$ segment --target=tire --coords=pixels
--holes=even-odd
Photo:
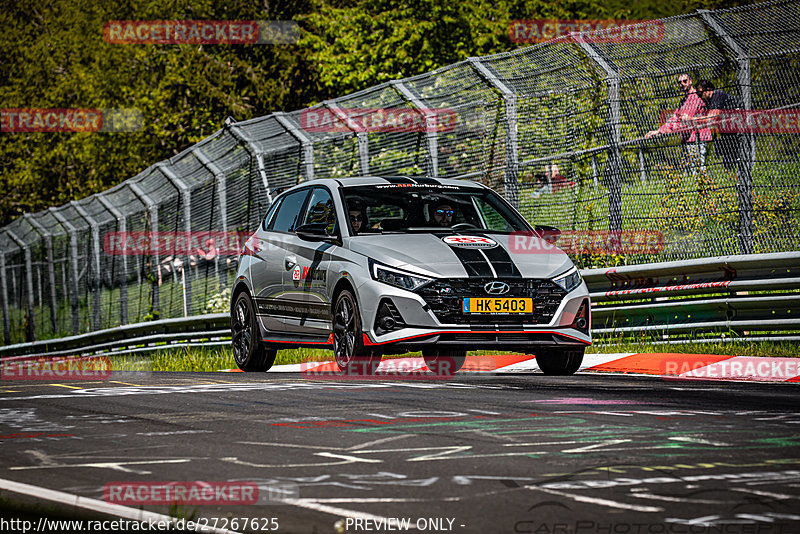
[[[437,375],[446,376],[452,376],[462,368],[465,362],[466,355],[466,351],[454,350],[423,349],[423,357],[428,368],[432,372]]]
[[[333,330],[333,347],[335,360],[341,372],[356,375],[369,375],[374,374],[381,361],[381,353],[364,347],[363,340],[363,333],[360,315],[355,298],[351,291],[345,289],[340,292],[335,302],[332,324]]]
[[[539,366],[545,375],[562,376],[574,374],[579,368],[583,360],[585,349],[549,349],[536,354],[536,361]]]
[[[247,292],[241,292],[236,299],[231,314],[232,345],[235,361],[240,369],[247,372],[264,372],[270,369],[274,363],[277,353],[276,349],[267,349],[261,341],[261,333],[254,310],[252,300]]]

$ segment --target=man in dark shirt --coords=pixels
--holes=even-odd
[[[740,108],[739,102],[731,95],[715,87],[713,83],[707,80],[701,80],[697,86],[697,93],[706,105],[709,124],[719,123],[720,119],[727,118],[718,115]],[[735,171],[739,157],[739,145],[736,133],[720,131],[718,127],[718,134],[715,144],[715,152],[720,156],[724,168],[729,171]]]

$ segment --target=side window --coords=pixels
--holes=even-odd
[[[484,221],[487,229],[504,232],[509,232],[515,230],[508,223],[504,216],[497,211],[495,207],[490,204],[483,199],[473,197],[473,201],[477,206],[478,210]]]
[[[274,202],[268,211],[264,219],[261,227],[265,230],[269,228],[269,225],[274,216],[275,213],[282,200],[283,199]]]
[[[317,186],[313,191],[302,220],[303,225],[313,224],[316,225],[324,225],[329,235],[333,235],[336,230],[336,223],[335,210],[333,200],[328,190]]]
[[[291,193],[284,198],[277,210],[277,212],[270,223],[270,229],[275,231],[288,232],[293,232],[298,225],[299,227],[300,213],[309,191],[308,189],[303,189],[298,191]]]

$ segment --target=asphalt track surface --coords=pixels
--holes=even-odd
[[[564,534],[668,533],[800,533],[800,386],[795,383],[760,384],[582,373],[569,377],[546,377],[540,374],[463,374],[447,381],[428,376],[359,378],[289,374],[201,373],[125,373],[101,382],[0,383],[0,478],[102,501],[104,485],[122,482],[223,481],[251,482],[259,486],[261,503],[249,505],[187,505],[180,510],[184,517],[205,518],[222,528],[225,518],[256,518],[259,532],[398,532],[408,525],[411,531]],[[15,503],[32,499],[0,488],[3,518],[15,518]],[[143,509],[169,514],[169,505],[147,505]]]

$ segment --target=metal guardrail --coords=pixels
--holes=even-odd
[[[797,331],[799,336],[783,340],[800,340],[800,252],[728,256],[676,262],[660,263],[581,271],[589,288],[593,304],[592,313],[593,334],[628,335],[653,333],[672,334],[702,334],[728,332],[736,336],[745,336],[752,332]]]
[[[709,334],[727,333],[726,340],[781,341],[800,341],[800,252],[718,257],[686,261],[647,264],[580,271],[589,289],[593,304],[592,312],[593,334],[602,337],[613,336],[660,335],[662,339],[652,339],[652,343],[679,343],[716,341]],[[38,354],[59,355],[82,354],[125,354],[188,346],[226,345],[230,343],[229,314],[222,313],[133,324],[71,337],[0,347],[0,358]]]

